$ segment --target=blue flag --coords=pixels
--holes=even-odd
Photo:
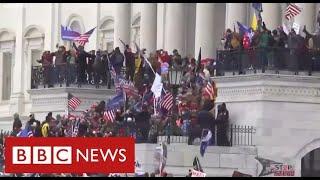
[[[67,40],[72,41],[76,38],[80,36],[81,34],[68,28],[61,25],[61,39],[63,40]]]
[[[21,137],[32,137],[33,135],[32,131],[28,129],[25,129],[21,130],[21,132],[16,136]]]
[[[262,5],[262,3],[252,3],[252,7],[259,12],[263,12]]]
[[[212,134],[210,130],[203,130],[203,132],[207,131],[206,135],[203,134],[205,133],[203,133],[201,141],[200,149],[200,153],[203,158],[206,149],[209,144],[212,137]]]
[[[122,91],[120,92],[110,100],[109,101],[106,106],[107,109],[109,110],[119,108],[124,105],[125,99],[124,101],[125,97],[124,99],[124,94]]]
[[[142,99],[142,103],[148,104],[148,105],[153,103],[152,99],[153,101],[153,93],[154,92],[150,91],[148,92],[144,95]]]
[[[250,28],[244,25],[237,21],[237,24],[239,28],[239,31],[243,33],[250,33]]]

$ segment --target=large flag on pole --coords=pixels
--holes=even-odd
[[[212,132],[209,130],[203,130],[202,135],[201,143],[200,148],[200,153],[203,158],[206,149],[209,144],[210,141],[212,137]]]
[[[32,130],[31,130],[27,128],[22,130],[16,135],[19,137],[33,137],[33,133]]]
[[[80,36],[81,34],[68,28],[61,25],[61,39],[63,40],[67,40],[72,41],[76,38]]]
[[[262,5],[262,3],[252,3],[252,7],[259,12],[263,12]]]
[[[125,102],[124,93],[120,92],[110,100],[108,102],[106,105],[106,108],[110,110],[113,109],[120,108],[122,105],[123,107]]]
[[[252,22],[251,23],[251,27],[253,30],[257,30],[258,26],[258,21],[257,20],[256,13],[253,13]]]
[[[239,28],[239,31],[243,33],[249,33],[250,31],[249,27],[246,26],[237,21],[237,24]]]
[[[89,38],[94,31],[96,27],[87,32],[83,34],[82,34],[74,39],[74,41],[78,42],[80,46],[81,45],[84,46],[85,44],[85,43],[89,42]]]
[[[252,6],[255,10],[257,14],[256,13],[257,17],[256,16],[257,20],[257,29],[258,27],[259,31],[262,26],[262,19],[261,12],[263,12],[262,3],[252,3]]]
[[[156,76],[152,85],[151,90],[154,94],[155,96],[155,98],[159,98],[161,95],[163,85],[161,81],[161,76],[157,73],[156,72]]]
[[[301,13],[302,9],[298,6],[292,3],[289,3],[289,4],[286,9],[285,12],[285,17],[288,21],[289,20],[294,17]]]
[[[174,102],[172,101],[174,101],[172,93],[168,92],[164,95],[163,99],[162,97],[160,101],[159,104],[160,102],[160,107],[166,109],[168,111],[170,111],[174,104]]]
[[[119,86],[120,86],[120,87],[128,96],[132,96],[135,97],[139,96],[139,92],[138,91],[135,87],[133,83],[129,80],[123,79],[125,78],[118,77],[117,80],[119,84],[120,85],[116,85],[116,87]]]
[[[108,110],[104,112],[104,116],[103,117],[106,121],[110,121],[113,122],[114,121],[116,116],[114,108],[113,110]]]
[[[74,112],[76,108],[81,104],[81,100],[78,98],[74,96],[70,93],[68,95],[68,107],[72,109]]]

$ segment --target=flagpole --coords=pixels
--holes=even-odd
[[[126,109],[127,100],[125,91],[122,90],[124,95],[124,111],[125,113]]]
[[[70,94],[68,91],[67,102],[67,118],[69,121],[69,102],[70,98],[69,100]]]
[[[154,99],[154,115],[156,115],[156,102],[155,95],[153,95]]]

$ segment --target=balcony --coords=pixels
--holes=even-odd
[[[216,54],[216,64],[215,69],[216,71],[215,76],[224,76],[246,74],[265,73],[274,74],[295,75],[320,76],[320,50],[303,50],[284,48],[277,48],[269,47],[264,49],[260,48],[251,49],[245,50],[246,49],[230,50],[218,50]]]
[[[92,70],[89,72],[85,72],[82,77],[76,64],[63,64],[61,65],[35,66],[32,67],[31,74],[31,89],[55,88],[60,87],[70,87],[77,88],[94,89],[92,88],[99,89],[109,89],[114,88],[110,73],[102,72],[97,74]],[[125,68],[122,71],[123,75],[125,72]]]

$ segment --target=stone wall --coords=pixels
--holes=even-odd
[[[35,114],[35,118],[42,121],[45,117],[49,111],[53,112],[53,118],[58,114],[62,115],[66,113],[68,99],[68,93],[70,93],[74,96],[80,98],[81,102],[80,106],[77,108],[75,112],[69,112],[72,113],[77,114],[90,108],[93,103],[99,102],[102,100],[106,101],[114,95],[114,90],[101,89],[79,88],[67,87],[69,88],[59,88],[37,89],[33,89],[28,91],[30,95],[32,103],[31,112]]]
[[[230,114],[231,123],[247,125],[251,125],[256,128],[256,132],[254,142],[257,148],[259,157],[285,163],[296,165],[296,175],[300,177],[300,163],[302,156],[297,156],[298,152],[305,148],[305,146],[316,139],[320,138],[320,123],[319,119],[320,115],[320,78],[318,77],[268,74],[255,74],[251,75],[224,77],[215,77],[218,89],[218,93],[217,104],[225,101]]]
[[[254,159],[257,155],[257,149],[254,147],[227,147],[209,146],[206,151],[203,158],[200,154],[200,146],[183,144],[175,144],[171,143],[173,144],[167,145],[168,149],[167,158],[167,163],[165,167],[165,171],[174,175],[172,176],[186,176],[189,169],[192,169],[193,161],[195,156],[198,156],[199,160],[204,171],[208,176],[223,176],[228,177],[232,176],[233,171],[236,170],[248,174],[255,176],[257,175],[258,162]],[[136,151],[135,155],[137,160],[142,164],[142,168],[149,173],[154,171],[155,164],[154,163],[154,156],[155,148],[159,145],[155,144],[135,144]]]

